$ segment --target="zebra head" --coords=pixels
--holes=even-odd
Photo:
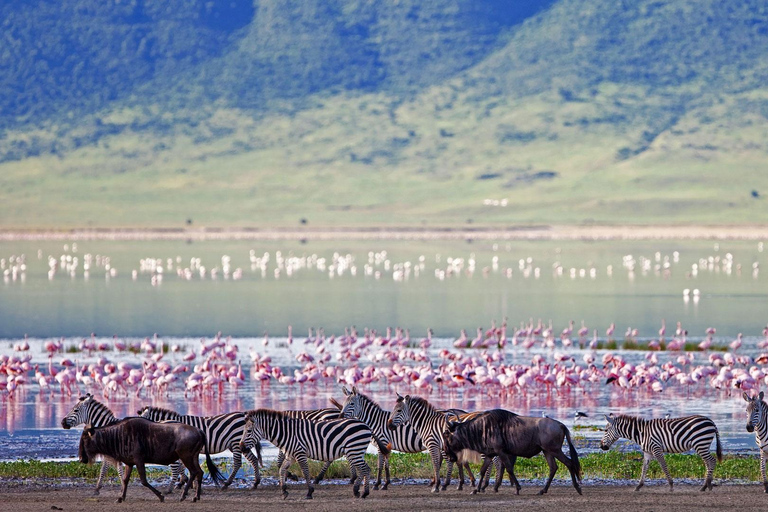
[[[261,440],[264,436],[263,428],[261,422],[256,417],[256,411],[248,411],[243,413],[245,419],[245,423],[240,443],[241,450],[245,450],[246,448],[251,446],[260,447]]]
[[[748,417],[746,428],[747,432],[754,432],[756,426],[760,425],[762,412],[766,405],[763,401],[764,396],[764,392],[761,391],[757,396],[751,397],[745,392],[743,395],[744,400],[748,403],[746,410]]]
[[[340,415],[341,418],[354,419],[361,419],[363,415],[363,411],[362,402],[359,394],[357,388],[353,386],[351,393],[346,387],[342,388],[346,398],[341,410]]]
[[[92,395],[89,393],[81,397],[69,413],[62,420],[61,424],[64,429],[70,429],[80,424],[87,423],[90,419],[90,412],[91,404],[95,403]]]
[[[397,396],[398,396],[396,404],[388,419],[387,426],[391,431],[402,425],[409,423],[411,418],[410,407],[410,395],[402,396],[398,393]]]
[[[600,444],[600,448],[603,450],[609,450],[612,444],[616,441],[622,436],[619,430],[616,425],[617,419],[612,412],[610,415],[606,415],[607,425],[605,429],[605,432]]]

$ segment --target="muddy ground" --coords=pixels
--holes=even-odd
[[[180,495],[177,491],[162,503],[133,479],[128,490],[126,503],[115,504],[120,489],[114,482],[104,487],[99,496],[93,496],[93,484],[79,483],[47,484],[12,481],[0,482],[0,510],[19,512],[62,510],[66,512],[99,512],[123,509],[133,512],[146,512],[192,510],[226,512],[249,511],[270,511],[353,512],[369,510],[415,511],[424,510],[506,510],[510,507],[518,507],[527,511],[557,512],[562,511],[690,511],[715,510],[768,511],[768,497],[759,484],[725,485],[716,486],[713,492],[701,493],[695,485],[679,484],[672,493],[663,485],[648,486],[636,493],[633,486],[594,485],[584,482],[584,496],[579,496],[574,489],[563,484],[552,487],[546,496],[538,496],[539,485],[535,484],[524,485],[521,495],[516,497],[510,487],[504,487],[497,495],[492,492],[473,496],[466,491],[450,490],[433,495],[425,485],[392,485],[388,491],[372,491],[366,500],[354,499],[350,488],[344,485],[318,485],[311,501],[303,500],[307,488],[291,483],[287,500],[283,500],[276,486],[262,486],[258,490],[242,489],[219,490],[205,486],[201,501],[197,503],[176,501]]]

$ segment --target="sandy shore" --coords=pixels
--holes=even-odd
[[[393,485],[388,491],[375,491],[365,500],[355,499],[347,485],[318,485],[311,501],[303,500],[307,488],[296,484],[290,486],[288,500],[283,500],[276,486],[262,486],[258,490],[232,489],[221,491],[206,486],[200,503],[178,502],[178,491],[161,504],[149,490],[139,484],[134,475],[127,493],[126,503],[119,505],[114,502],[119,494],[119,486],[112,484],[105,486],[98,497],[92,496],[93,484],[56,485],[0,483],[0,501],[6,511],[23,512],[55,510],[91,512],[118,509],[137,512],[189,510],[204,511],[295,511],[328,512],[445,510],[508,510],[510,506],[533,512],[572,511],[691,511],[714,510],[764,511],[768,506],[768,498],[759,484],[741,485],[722,485],[707,493],[700,492],[697,485],[678,484],[672,493],[664,485],[649,486],[636,493],[631,486],[591,485],[585,481],[583,496],[579,496],[571,486],[554,485],[546,496],[538,496],[539,485],[524,484],[521,496],[516,496],[506,483],[499,493],[488,492],[475,496],[453,489],[434,495],[424,485]]]
[[[768,225],[740,226],[667,226],[663,225],[647,226],[566,226],[533,225],[504,227],[418,228],[377,227],[361,228],[307,228],[299,229],[277,228],[190,228],[148,229],[136,228],[114,229],[24,230],[0,230],[0,241],[45,240],[78,241],[83,240],[468,240],[648,240],[671,239],[730,240],[768,240]]]

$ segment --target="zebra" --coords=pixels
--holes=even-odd
[[[285,480],[288,468],[293,461],[297,461],[301,468],[307,484],[308,492],[305,499],[312,499],[314,488],[309,477],[308,459],[331,461],[343,456],[347,458],[351,468],[355,468],[358,476],[353,488],[353,496],[364,498],[369,495],[369,481],[370,469],[364,459],[365,452],[373,434],[370,428],[360,421],[349,419],[337,419],[318,422],[302,418],[293,418],[281,412],[267,409],[259,409],[246,412],[244,433],[241,439],[241,447],[249,443],[259,443],[262,438],[269,441],[285,453],[286,457],[280,468],[280,481],[283,498],[286,498],[288,494]],[[388,454],[387,448],[379,441],[379,449]],[[364,491],[361,497],[359,490],[361,479],[364,485]]]
[[[239,442],[242,436],[245,422],[242,412],[237,412],[205,417],[179,414],[178,412],[157,407],[145,406],[138,411],[139,416],[156,422],[165,421],[176,421],[196,427],[203,431],[206,437],[210,453],[215,454],[230,449],[233,455],[233,467],[230,475],[221,488],[226,489],[233,481],[242,464],[242,450]],[[244,453],[245,456],[254,468],[255,475],[253,489],[257,488],[261,480],[259,467],[261,462],[260,445],[255,445],[258,456],[253,455],[249,445]],[[172,468],[174,472],[169,491],[176,480],[176,468]]]
[[[100,427],[114,424],[120,421],[109,408],[104,404],[98,401],[89,393],[84,396],[80,397],[78,401],[67,415],[62,419],[61,424],[64,429],[70,429],[81,424],[90,424],[95,427]],[[103,480],[107,472],[110,465],[115,467],[121,480],[123,477],[123,466],[117,461],[104,455],[99,475],[93,495],[99,495]]]
[[[766,477],[766,460],[768,457],[768,405],[763,401],[764,395],[762,391],[756,396],[750,398],[746,391],[743,395],[744,400],[748,403],[746,410],[748,417],[746,428],[747,432],[754,432],[757,445],[760,451],[760,465],[761,475],[763,479],[764,492],[768,493],[768,480]]]
[[[293,410],[283,411],[283,413],[291,417],[305,419],[312,421],[325,421],[331,419],[340,419],[339,408],[322,408],[324,409],[300,410]],[[314,480],[316,486],[324,477],[332,462],[327,460],[320,472]],[[276,462],[278,469],[285,462],[285,453],[280,449]],[[289,471],[286,476],[294,480],[299,479]],[[354,483],[356,476],[352,467],[352,474],[350,483]]]
[[[664,452],[677,453],[694,450],[701,456],[706,466],[706,479],[700,491],[712,490],[712,477],[717,462],[710,452],[710,446],[714,437],[716,441],[716,449],[717,461],[722,461],[722,448],[718,430],[712,419],[697,415],[676,418],[654,419],[649,420],[629,415],[610,415],[605,416],[608,422],[600,446],[605,451],[618,439],[623,437],[639,444],[644,453],[644,457],[641,478],[635,492],[643,487],[649,463],[653,457],[658,461],[667,478],[671,490],[673,490],[673,482],[664,458]]]
[[[407,453],[420,453],[427,449],[417,431],[408,423],[400,425],[393,430],[386,428],[390,412],[383,409],[373,400],[353,386],[351,392],[343,385],[342,390],[347,398],[341,406],[341,413],[343,417],[357,419],[366,423],[380,440],[391,442],[391,450]],[[386,471],[386,480],[381,489],[386,490],[391,482],[390,475],[389,457],[383,457],[380,453],[377,479],[374,485],[374,489],[378,489],[381,484],[382,468]],[[469,467],[469,463],[465,463],[466,469],[474,487],[475,479]],[[453,409],[449,411],[458,418],[462,416],[463,411]],[[463,489],[463,474],[461,474],[458,489]]]
[[[446,413],[455,414],[456,410],[444,411],[437,410],[426,400],[420,397],[402,396],[398,393],[397,402],[387,421],[387,428],[392,432],[402,425],[409,424],[419,435],[423,443],[430,454],[434,470],[434,486],[432,493],[440,492],[440,469],[443,459],[442,434],[447,428]],[[453,466],[453,461],[447,460],[446,480],[442,488],[444,491],[450,483]],[[459,478],[463,481],[463,472],[460,464]]]

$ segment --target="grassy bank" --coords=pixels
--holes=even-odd
[[[78,462],[43,462],[30,460],[0,463],[0,478],[80,478],[93,481],[98,475],[99,465],[83,465]],[[638,452],[622,453],[615,450],[604,453],[589,453],[580,458],[585,478],[614,479],[639,479],[642,465],[642,454]],[[727,455],[715,470],[715,479],[733,480],[760,481],[759,459],[751,456]],[[428,454],[405,454],[395,453],[390,460],[391,477],[396,478],[430,478],[432,469]],[[703,479],[705,468],[699,455],[679,454],[669,454],[666,459],[673,479]],[[545,478],[549,473],[544,457],[537,456],[531,459],[518,459],[515,469],[517,477],[523,479]],[[344,478],[349,476],[349,469],[345,461],[335,461],[327,473],[328,478]],[[663,473],[655,460],[650,464],[648,477],[652,479],[663,478]],[[273,463],[262,469],[262,476],[277,476],[277,466]],[[310,471],[313,476],[319,473],[322,463],[310,462]],[[219,466],[225,473],[229,471],[231,461],[218,460]],[[374,474],[376,470],[376,456],[368,455],[367,460]],[[161,477],[170,473],[160,468],[149,471],[155,477]],[[561,478],[567,478],[565,470],[561,468],[556,475]],[[291,469],[296,474],[301,474],[297,465]],[[116,476],[115,470],[110,468],[109,476]],[[473,465],[473,472],[477,473],[479,466]],[[247,468],[248,474],[253,470]]]

